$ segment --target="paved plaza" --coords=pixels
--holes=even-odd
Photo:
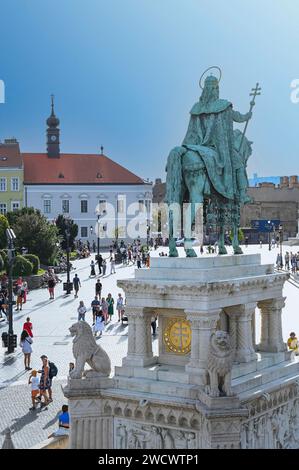
[[[54,401],[49,405],[47,410],[32,412],[28,410],[31,405],[30,390],[28,383],[29,372],[24,371],[23,356],[19,346],[14,354],[9,356],[5,354],[5,348],[0,349],[0,448],[4,439],[3,432],[9,425],[12,430],[12,438],[16,448],[28,448],[47,438],[47,436],[57,428],[57,416],[62,404],[66,402],[62,392],[62,387],[66,382],[69,362],[73,360],[72,351],[72,339],[68,330],[71,324],[77,321],[77,309],[79,300],[83,300],[88,309],[86,319],[91,325],[92,319],[90,304],[95,294],[95,279],[90,277],[90,259],[77,261],[73,263],[76,268],[71,274],[77,273],[81,281],[82,286],[80,290],[78,299],[74,299],[74,295],[64,296],[62,282],[56,288],[56,300],[49,300],[48,289],[40,289],[29,293],[27,302],[22,311],[14,313],[14,330],[19,339],[24,321],[29,314],[33,325],[34,340],[31,366],[37,369],[41,367],[40,355],[45,354],[58,366],[58,376],[54,379],[53,392]],[[98,340],[110,356],[113,367],[120,364],[126,353],[128,327],[117,322],[117,314],[116,310],[111,324],[107,325],[102,338]],[[286,342],[290,331],[299,332],[299,323],[297,309],[299,283],[292,279],[285,284],[284,294],[287,298],[286,305],[283,311],[283,337]],[[102,278],[103,289],[102,293],[105,297],[110,291],[116,302],[117,294],[122,291],[116,285],[117,280],[133,277],[135,267],[116,266],[116,274],[106,276]],[[250,246],[243,252],[248,253],[262,253],[262,262],[275,262],[278,248],[269,251],[267,246],[260,247]],[[256,314],[256,321],[257,341],[259,341],[260,325],[260,315]],[[3,321],[0,325],[0,333],[7,330],[7,323]],[[290,248],[284,246],[283,251],[297,251],[296,247]],[[158,346],[158,340],[154,339],[154,352]],[[158,256],[157,252],[153,252],[151,256]],[[65,281],[66,275],[59,276]],[[106,272],[110,272],[109,262]],[[164,247],[161,251],[167,251]]]

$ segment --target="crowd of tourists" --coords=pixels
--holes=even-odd
[[[299,252],[295,253],[286,251],[284,255],[284,256],[279,253],[277,254],[276,261],[276,265],[277,269],[283,269],[290,271],[294,274],[298,272],[299,270]]]

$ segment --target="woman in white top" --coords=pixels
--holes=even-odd
[[[122,318],[123,314],[124,302],[124,300],[120,292],[118,295],[117,304],[116,309],[117,307],[118,315],[118,322],[120,322]]]
[[[85,321],[85,318],[86,308],[83,301],[80,301],[80,303],[78,309],[77,308],[78,314],[78,321],[82,320]]]
[[[97,332],[100,332],[100,336],[102,336],[102,331],[104,330],[105,324],[105,319],[103,314],[102,311],[97,311],[95,315],[96,315],[95,317],[94,334],[95,338],[97,336]]]
[[[23,330],[22,335],[21,333],[20,344],[21,348],[24,355],[24,360],[25,370],[29,370],[33,369],[30,366],[30,361],[32,350],[31,343],[32,345],[33,341],[26,330]]]

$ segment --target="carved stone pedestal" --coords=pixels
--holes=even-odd
[[[299,446],[299,365],[296,358],[290,356],[282,339],[281,316],[284,303],[282,291],[287,274],[274,272],[272,265],[261,265],[260,255],[242,255],[238,256],[214,256],[198,258],[151,258],[151,269],[136,270],[134,279],[118,281],[118,285],[125,291],[128,322],[128,353],[120,367],[116,367],[112,378],[92,377],[69,381],[64,393],[68,397],[72,419],[70,448],[127,449],[271,448],[295,448]],[[218,396],[209,389],[210,337],[230,336],[232,346],[229,376],[231,384],[229,396]],[[150,323],[152,316],[158,316],[159,351],[157,357],[153,356]],[[262,309],[261,342],[255,350],[254,331],[255,327],[254,314],[256,308]],[[214,334],[219,328],[224,331]]]

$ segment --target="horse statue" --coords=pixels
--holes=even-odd
[[[166,183],[166,201],[169,207],[169,256],[178,256],[175,241],[176,234],[178,230],[178,215],[184,202],[188,202],[191,207],[191,227],[187,231],[189,235],[185,239],[185,249],[187,257],[197,256],[190,244],[191,237],[190,233],[196,221],[196,208],[200,205],[213,212],[217,213],[217,223],[219,227],[218,254],[227,254],[225,243],[225,227],[227,223],[231,226],[233,235],[232,244],[235,254],[241,254],[242,250],[239,245],[238,232],[240,217],[240,205],[251,201],[246,192],[248,185],[248,180],[246,171],[247,161],[252,152],[251,143],[239,129],[233,129],[233,122],[248,122],[252,115],[251,111],[244,115],[233,110],[232,104],[228,101],[219,99],[219,83],[216,77],[210,75],[206,80],[200,100],[192,108],[190,121],[186,136],[181,146],[173,148],[168,157],[166,169],[167,174]]]

